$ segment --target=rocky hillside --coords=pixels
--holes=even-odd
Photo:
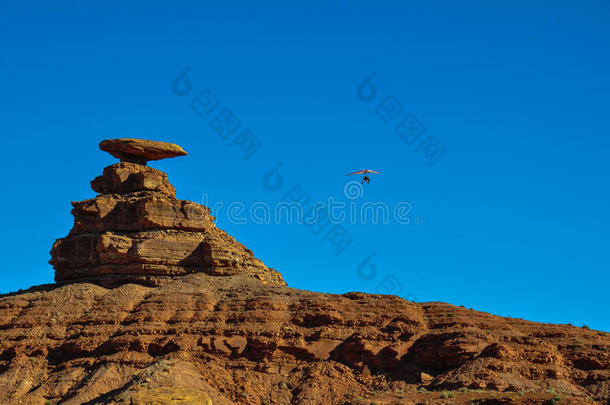
[[[352,293],[332,295],[287,288],[279,273],[265,266],[250,251],[215,226],[206,207],[175,199],[175,191],[164,174],[145,165],[148,160],[181,155],[175,145],[135,140],[113,140],[101,145],[122,160],[91,183],[99,194],[95,199],[74,203],[75,226],[67,237],[56,241],[51,252],[57,283],[0,296],[0,404],[300,404],[304,405],[333,404],[607,404],[610,399],[610,336],[603,332],[563,325],[543,324],[496,316],[443,303],[415,303],[393,296]]]

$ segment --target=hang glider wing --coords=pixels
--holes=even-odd
[[[380,172],[367,169],[363,169],[352,173],[347,174],[347,175],[362,174],[372,173],[379,174]]]

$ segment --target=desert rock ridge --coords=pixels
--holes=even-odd
[[[207,207],[178,199],[165,174],[129,157],[104,169],[103,174],[91,182],[97,197],[73,204],[74,226],[69,235],[54,242],[51,253],[57,283],[0,296],[0,404],[311,404],[607,404],[610,399],[610,336],[603,332],[566,325],[544,324],[497,316],[440,302],[416,303],[392,296],[359,293],[325,294],[289,288],[280,274],[257,259],[252,252],[216,226]]]

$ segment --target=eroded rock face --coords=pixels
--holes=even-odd
[[[140,164],[125,162],[121,162],[105,168],[103,174],[92,181],[91,186],[93,190],[101,194],[118,193],[127,193],[139,191],[157,191],[166,195],[175,196],[176,190],[169,182],[165,173],[150,167],[144,167]]]
[[[74,226],[67,237],[59,239],[53,244],[50,263],[55,267],[55,281],[60,282],[87,280],[106,286],[114,286],[129,282],[151,285],[167,282],[170,278],[198,272],[222,276],[244,273],[265,282],[285,284],[280,274],[255,258],[252,252],[216,226],[208,208],[196,203],[175,199],[175,188],[169,183],[166,173],[134,162],[121,162],[105,168],[102,175],[90,182],[93,190],[99,193],[95,198],[73,203]],[[164,150],[162,146],[155,149],[146,143],[118,140],[113,145],[121,151],[138,152],[137,145],[151,157],[153,148],[159,154],[168,154],[174,149]]]
[[[309,292],[269,283],[265,284],[244,274],[222,277],[198,273],[172,279],[157,288],[128,283],[111,289],[85,283],[44,286],[0,298],[0,404],[43,404],[45,400],[68,405],[85,403],[166,404],[174,396],[204,404],[258,404],[340,405],[347,404],[547,404],[558,395],[566,404],[605,403],[610,397],[610,336],[595,331],[564,325],[543,324],[501,317],[441,303],[412,303],[398,297],[355,293],[339,295]],[[443,390],[452,394],[443,399]]]

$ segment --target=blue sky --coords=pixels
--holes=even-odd
[[[610,8],[607,2],[394,2],[192,2],[163,2],[92,5],[81,2],[0,6],[0,75],[3,88],[0,115],[5,171],[1,209],[4,214],[1,241],[4,264],[0,293],[53,281],[48,252],[54,239],[65,236],[72,225],[70,202],[95,196],[88,183],[115,160],[96,147],[103,138],[132,137],[174,142],[184,146],[190,156],[150,164],[167,172],[181,199],[251,205],[258,201],[274,205],[296,184],[314,201],[385,202],[390,208],[403,201],[412,205],[409,224],[342,223],[352,242],[337,256],[325,235],[329,227],[315,234],[304,224],[234,224],[221,214],[217,223],[282,273],[291,287],[336,293],[351,291],[390,292],[419,301],[442,301],[506,316],[610,330],[607,309],[609,294],[610,193],[608,187],[610,139],[609,90]],[[381,171],[356,201],[344,196],[346,173],[365,167]],[[213,131],[211,120],[227,107],[242,124],[228,140]],[[410,146],[393,131],[410,113],[426,131]],[[263,145],[245,160],[234,138],[247,128]],[[205,119],[188,106],[205,89],[219,104]],[[421,145],[433,135],[446,151],[431,167]],[[375,99],[367,102],[357,96],[357,87],[374,72]],[[264,176],[278,164],[283,186],[275,192],[264,186]],[[191,91],[181,97],[172,90],[172,81],[186,69]],[[387,96],[397,104],[385,123],[377,112],[380,105],[388,111]]]

